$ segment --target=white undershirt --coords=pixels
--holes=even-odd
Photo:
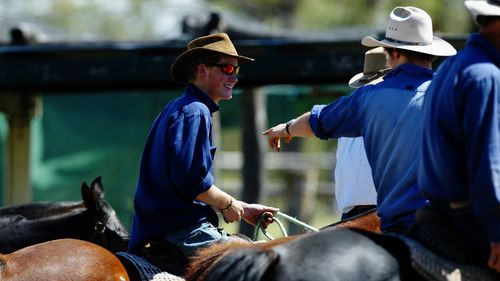
[[[376,191],[373,181],[371,168],[368,162],[364,146],[364,142],[362,137],[356,138],[339,138],[336,155],[337,159],[336,166],[334,174],[335,178],[334,190],[338,207],[344,213],[348,212],[356,205],[376,205]]]

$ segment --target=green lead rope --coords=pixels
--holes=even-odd
[[[279,211],[275,213],[273,217],[273,221],[277,223],[279,228],[281,232],[284,237],[287,237],[288,235],[285,228],[279,218],[283,218],[295,224],[300,226],[305,229],[308,230],[315,232],[316,232],[320,231],[318,229],[307,224],[297,219],[296,219]],[[264,235],[264,236],[270,240],[274,239],[272,235],[268,233],[268,231],[263,227],[262,222],[265,219],[263,215],[259,220],[255,228],[254,235],[254,241],[257,241],[259,232],[260,230]]]

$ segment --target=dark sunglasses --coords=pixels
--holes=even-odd
[[[220,69],[224,74],[231,75],[234,73],[237,75],[238,75],[240,67],[241,66],[235,66],[231,64],[225,63],[221,63],[223,64],[205,64],[211,66],[216,66],[220,68]]]

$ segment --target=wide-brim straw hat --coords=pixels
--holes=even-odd
[[[368,35],[362,39],[362,44],[369,47],[379,47],[377,46],[392,48],[403,49],[422,53],[437,56],[451,56],[456,54],[456,49],[446,41],[433,35],[432,19],[424,10],[414,7],[396,7],[391,12],[384,39],[378,40]]]
[[[476,21],[477,16],[500,16],[500,0],[490,0],[486,1],[482,0],[481,1],[475,0],[477,1],[467,0],[469,1],[465,1],[465,5]]]
[[[176,82],[181,83],[188,83],[188,67],[190,64],[205,58],[217,56],[228,56],[237,58],[241,62],[248,61],[252,61],[255,59],[239,55],[229,37],[226,33],[218,33],[197,38],[188,43],[187,50],[180,54],[173,63],[170,70],[172,79]]]
[[[387,54],[382,47],[376,47],[378,48],[371,49],[365,52],[363,72],[357,74],[352,77],[349,82],[349,86],[353,88],[358,88],[365,85],[370,83],[374,83],[381,78],[391,70],[390,66],[388,65]]]

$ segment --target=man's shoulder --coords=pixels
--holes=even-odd
[[[191,115],[210,114],[208,107],[201,101],[194,96],[190,95],[184,95],[173,100],[167,105],[165,109],[168,115],[176,114]]]

